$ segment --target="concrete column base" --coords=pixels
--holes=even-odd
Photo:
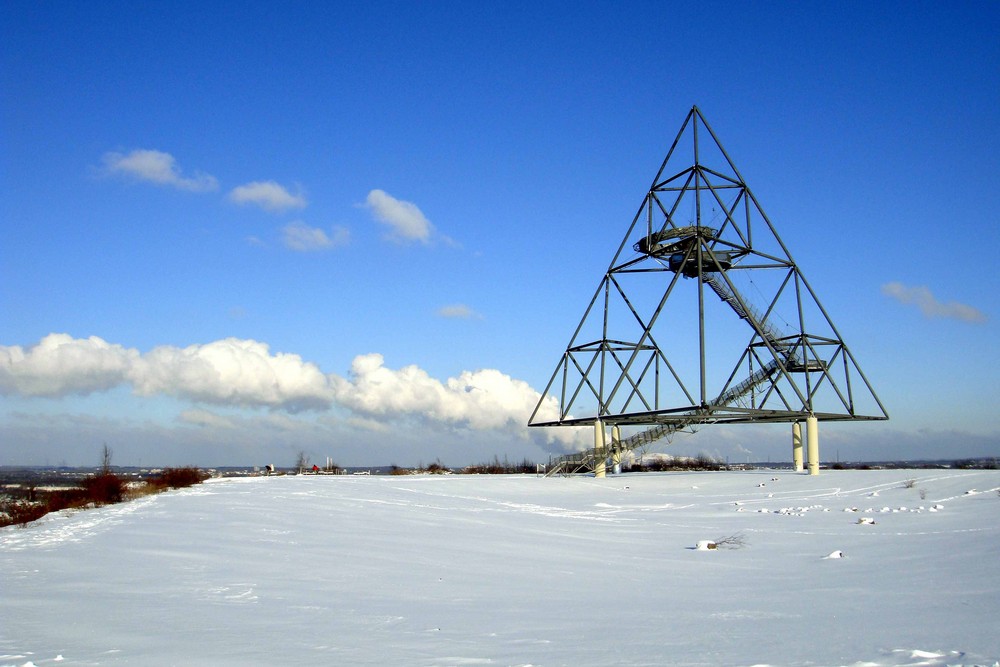
[[[818,426],[818,421],[816,417],[811,416],[806,419],[807,425],[807,453],[809,472],[810,475],[819,475],[819,449]]]
[[[804,469],[803,460],[802,430],[800,422],[794,422],[792,425],[792,455],[794,470],[801,473]]]
[[[595,441],[595,478],[606,478],[605,433],[604,422],[598,418],[594,423]]]

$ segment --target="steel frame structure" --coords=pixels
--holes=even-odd
[[[657,438],[696,424],[794,422],[813,416],[822,421],[885,420],[889,415],[763,209],[696,105],[690,110],[527,424],[534,427],[591,425],[597,420],[613,425],[654,427]],[[636,447],[650,440],[649,435],[632,439]]]

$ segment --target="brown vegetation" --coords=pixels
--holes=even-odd
[[[19,497],[0,499],[0,527],[12,525],[23,526],[50,513],[66,509],[80,509],[117,503],[171,489],[187,487],[200,483],[210,476],[205,472],[193,467],[167,468],[137,484],[102,467],[100,472],[85,477],[78,486],[55,490],[38,490],[32,486],[24,490]]]

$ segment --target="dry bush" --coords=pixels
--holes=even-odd
[[[738,533],[725,537],[714,540],[714,548],[719,549],[740,549],[746,546],[746,540],[743,534]]]
[[[161,489],[172,488],[186,488],[200,483],[209,478],[208,474],[197,468],[188,466],[180,468],[167,468],[163,470],[157,475],[148,480],[149,483]]]
[[[81,484],[86,491],[87,498],[98,505],[118,503],[124,499],[126,482],[122,478],[112,473],[103,473],[85,477]]]
[[[89,497],[86,489],[77,487],[48,492],[44,499],[45,504],[48,512],[54,512],[66,509],[74,509],[88,506],[92,501]]]
[[[0,526],[15,525],[25,525],[49,513],[67,509],[77,509],[117,503],[173,488],[191,486],[207,479],[210,475],[196,468],[189,467],[176,469],[168,468],[157,476],[140,484],[130,483],[124,478],[110,472],[103,472],[85,477],[80,483],[80,487],[68,488],[51,491],[31,491],[33,498],[17,500],[13,499],[0,501]]]
[[[48,511],[45,505],[42,503],[20,500],[6,500],[0,502],[0,527],[14,525],[23,526],[44,516]]]

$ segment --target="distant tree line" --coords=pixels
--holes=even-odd
[[[707,454],[703,453],[695,457],[657,457],[646,460],[641,458],[623,466],[623,472],[650,472],[673,471],[715,471],[728,470],[729,466],[724,462],[716,459]]]
[[[992,470],[998,469],[998,463],[996,458],[982,458],[980,459],[961,459],[950,461],[924,461],[920,462],[904,461],[869,462],[837,462],[829,465],[830,469],[839,470],[903,469],[969,469]]]

